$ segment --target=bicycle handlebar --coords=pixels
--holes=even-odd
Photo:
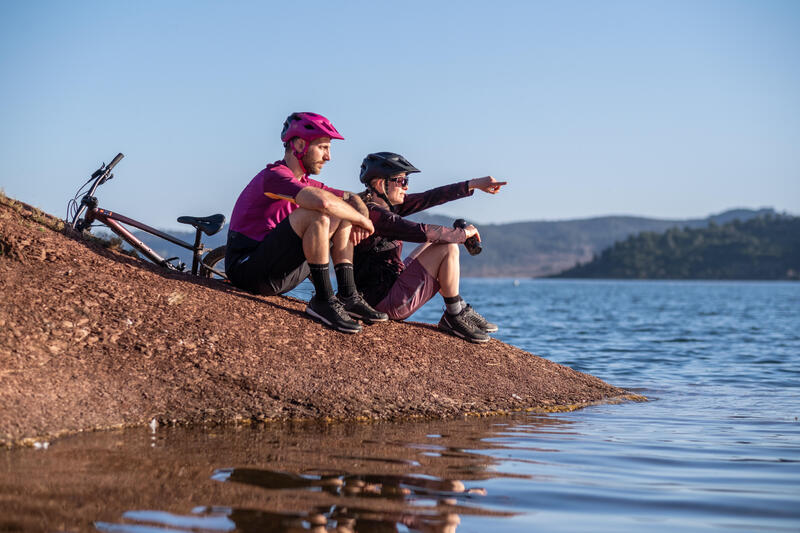
[[[106,172],[110,172],[113,168],[124,156],[122,153],[118,153],[117,155],[105,169]]]
[[[124,156],[122,153],[118,153],[118,155],[112,160],[110,164],[106,166],[104,162],[95,172],[92,173],[90,180],[91,179],[95,179],[101,176],[108,176],[113,168]]]
[[[79,227],[79,220],[81,216],[86,210],[91,201],[94,201],[94,207],[96,207],[96,200],[92,197],[99,186],[112,177],[111,171],[119,162],[125,156],[119,152],[108,165],[104,164],[93,173],[87,182],[81,189],[91,182],[93,182],[88,191],[82,198],[79,206],[76,205],[76,211],[74,216],[70,225],[74,228]],[[77,203],[77,196],[72,202]],[[79,190],[78,195],[81,195]]]

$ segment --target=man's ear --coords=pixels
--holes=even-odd
[[[295,137],[291,142],[293,149],[294,152],[297,152],[302,153],[305,149],[307,144],[305,140],[298,137]]]

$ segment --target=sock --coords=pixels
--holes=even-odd
[[[319,300],[329,300],[333,295],[333,291],[331,283],[328,264],[309,264],[311,272],[312,283],[315,289],[316,293],[315,297]]]
[[[452,297],[444,297],[444,301],[446,306],[446,310],[448,314],[452,315],[456,315],[460,313],[462,309],[462,300],[459,295]]]
[[[353,265],[350,263],[340,263],[335,265],[334,265],[338,288],[338,294],[340,297],[347,298],[353,296],[356,291],[356,287],[354,279],[354,274]]]

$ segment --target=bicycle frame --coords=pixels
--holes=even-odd
[[[121,214],[101,208],[95,207],[89,210],[85,218],[87,225],[96,220],[108,226],[111,230],[153,262],[166,268],[180,271],[180,269],[161,256],[140,240],[130,231],[121,224],[126,224],[173,243],[193,252],[192,274],[197,276],[201,257],[206,250],[204,245],[199,242],[201,237],[198,229],[195,245],[189,243]],[[203,264],[207,269],[224,278],[225,274]]]
[[[69,223],[72,228],[80,232],[89,228],[94,220],[99,221],[154,263],[171,270],[183,271],[186,266],[182,263],[175,265],[169,262],[176,258],[165,259],[139,239],[129,230],[121,224],[125,224],[134,227],[193,252],[193,256],[191,273],[197,276],[200,268],[226,279],[226,274],[201,261],[201,257],[207,250],[201,242],[202,234],[200,227],[192,224],[196,229],[195,243],[191,244],[136,220],[115,212],[98,207],[98,201],[94,194],[98,186],[113,178],[110,171],[124,156],[120,152],[108,166],[102,165],[81,188],[82,189],[93,180],[92,184],[88,192],[81,198],[79,207],[77,203],[77,197],[70,204],[75,206],[75,214]],[[81,215],[85,212],[86,214],[82,220]]]

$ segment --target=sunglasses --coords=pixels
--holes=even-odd
[[[399,186],[404,187],[408,186],[409,182],[409,178],[407,177],[401,177],[397,178],[387,178],[389,182],[390,181],[393,182],[398,183]]]

